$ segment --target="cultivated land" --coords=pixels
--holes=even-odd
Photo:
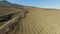
[[[19,32],[18,30],[17,34],[60,34],[60,10],[58,10],[52,9],[54,10],[50,9],[45,9],[33,8],[28,8],[29,12],[25,18],[26,19],[23,19],[22,23],[20,25]]]
[[[13,14],[19,12],[23,11],[22,10],[18,8],[10,7],[4,6],[0,6],[0,21],[1,21],[3,18],[3,17],[1,19],[1,16],[4,16],[5,18],[6,15]],[[0,27],[3,23],[4,24],[4,22],[2,23],[0,22],[0,23]]]

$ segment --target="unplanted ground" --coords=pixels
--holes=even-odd
[[[18,32],[16,33],[19,34],[60,34],[60,10],[52,10],[42,9],[36,8],[32,8],[28,10],[31,12],[28,13],[25,19],[23,19],[22,23],[21,23],[19,28],[20,28]]]

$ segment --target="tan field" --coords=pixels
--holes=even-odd
[[[17,34],[60,34],[60,10],[50,9],[45,9],[33,8],[29,8],[29,12],[26,17],[27,18],[23,19],[22,23],[20,24],[20,28]]]
[[[0,16],[8,15],[9,14],[18,12],[23,11],[21,9],[13,7],[9,7],[3,6],[4,7],[0,7]]]
[[[52,9],[52,7],[59,8],[58,4],[59,5],[59,2],[58,1],[45,1],[44,0],[43,1],[41,0],[41,2],[38,1],[36,0],[35,1],[30,0],[26,2],[26,1],[23,0],[23,1],[19,2],[19,0],[17,0],[14,2],[10,0],[0,0],[0,34],[60,34],[60,9]],[[37,6],[41,4],[41,6],[40,7],[50,7],[50,8],[37,8],[37,7],[34,7],[34,6]],[[35,2],[33,3],[33,7],[30,1]],[[25,5],[29,5],[30,4],[30,6],[25,6]],[[48,4],[46,4],[48,2]],[[22,4],[21,6],[20,4]],[[54,5],[56,5],[56,7]],[[48,5],[51,5],[51,6]],[[10,2],[12,2],[10,3]],[[55,2],[53,3],[53,2]],[[37,2],[36,1],[37,1]],[[17,2],[17,3],[16,3]],[[23,2],[23,3],[22,2]],[[24,2],[25,2],[25,3]],[[58,3],[57,2],[58,2]],[[27,3],[27,4],[26,3]],[[52,4],[51,4],[52,3]],[[23,5],[24,5],[24,6]],[[43,6],[44,5],[44,6]],[[51,8],[51,9],[50,9]]]

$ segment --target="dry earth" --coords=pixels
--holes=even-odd
[[[24,19],[20,25],[20,28],[17,34],[60,34],[60,10],[56,10],[46,9],[32,8],[30,8],[29,11],[30,11],[27,15],[25,19]]]

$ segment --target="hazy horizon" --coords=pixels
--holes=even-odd
[[[6,0],[12,3],[23,5],[28,6],[33,6],[41,8],[51,8],[60,9],[60,4],[59,6],[60,0]]]

